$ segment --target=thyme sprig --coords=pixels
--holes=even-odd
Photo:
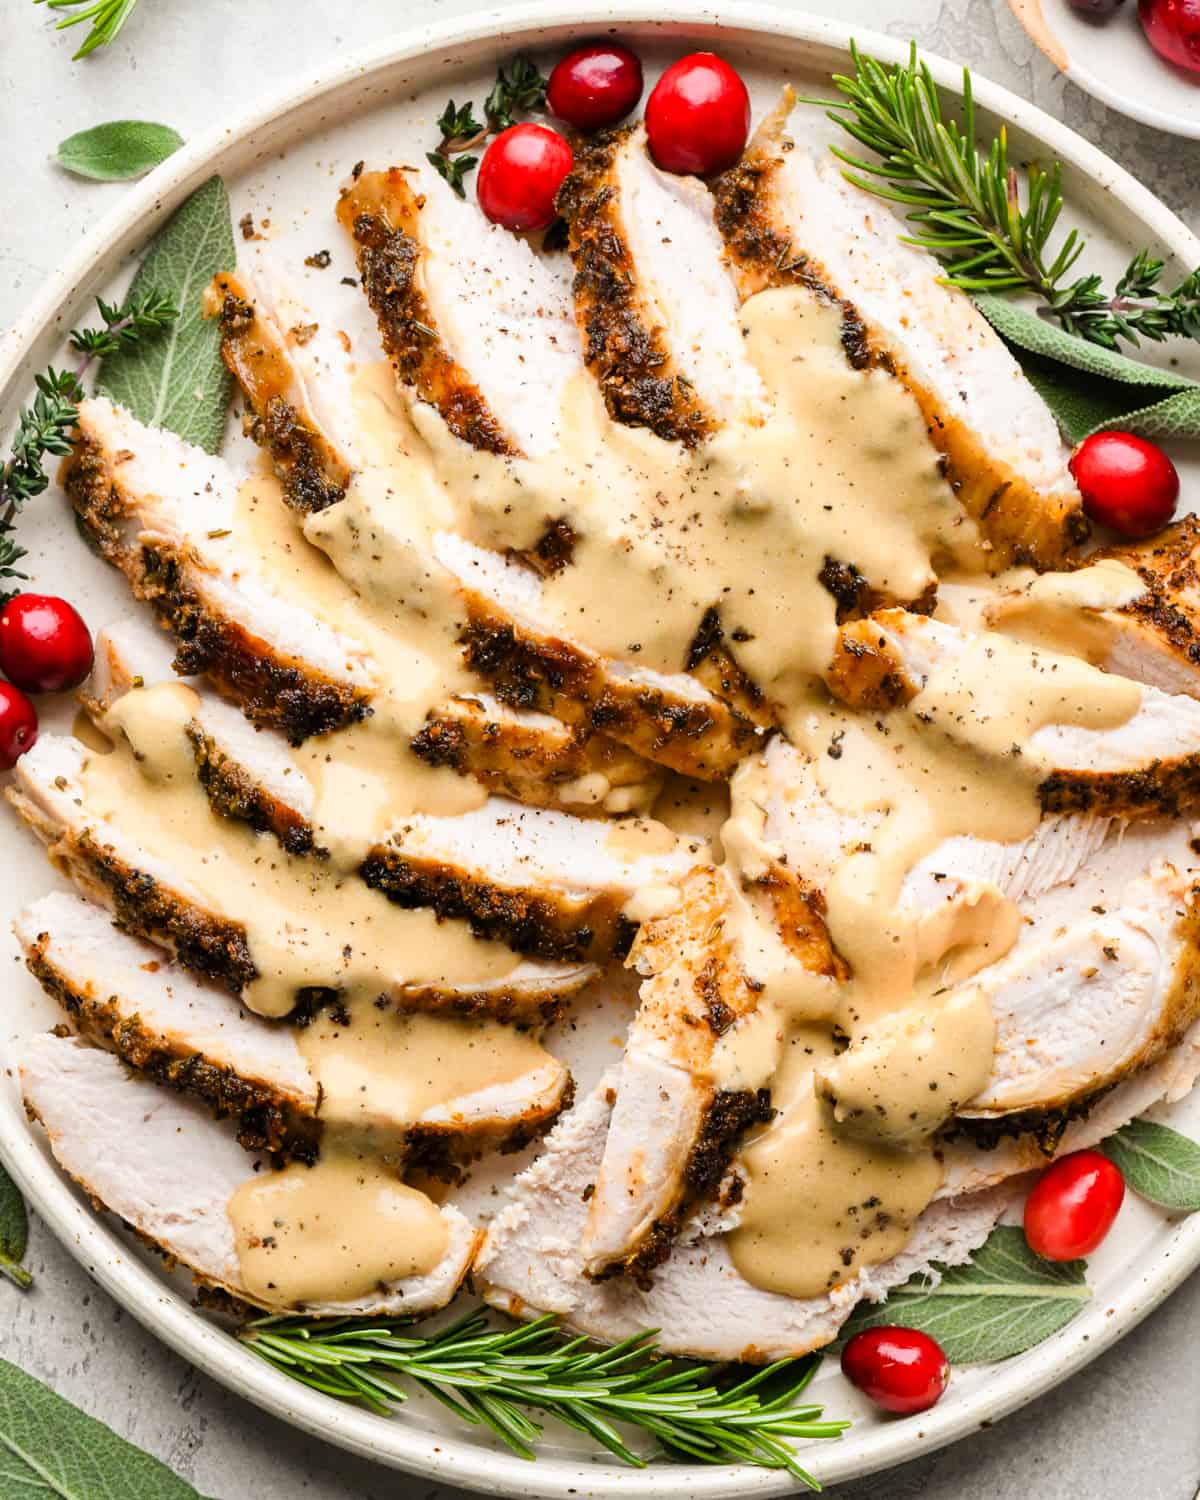
[[[451,97],[437,122],[441,139],[435,151],[427,153],[427,160],[460,196],[465,196],[464,176],[477,165],[479,157],[465,154],[482,145],[490,135],[497,134],[515,123],[518,116],[544,107],[548,82],[527,55],[519,54],[507,69],[501,64],[492,88],[484,103],[484,122],[475,117],[473,101],[468,101],[460,107]]]
[[[92,25],[82,44],[73,56],[73,61],[83,58],[98,48],[109,45],[115,40],[136,7],[138,0],[34,0],[34,4],[47,4],[51,10],[62,10],[70,12],[56,23],[55,30],[61,30],[89,21]]]
[[[50,368],[35,377],[36,394],[32,403],[20,412],[8,460],[0,468],[0,581],[27,577],[17,566],[28,553],[15,539],[16,523],[25,504],[48,488],[49,480],[44,461],[47,456],[63,456],[70,451],[69,435],[79,419],[77,405],[84,393],[82,381],[93,362],[168,326],[179,314],[169,298],[151,294],[122,309],[96,298],[103,327],[74,329],[69,336],[69,346],[83,356],[72,371]],[[12,594],[0,591],[0,603]]]
[[[1106,348],[1173,337],[1200,338],[1200,268],[1172,288],[1162,287],[1163,262],[1144,250],[1136,254],[1109,293],[1096,273],[1070,278],[1087,243],[1075,228],[1052,244],[1063,205],[1061,163],[1045,168],[1035,161],[1024,165],[1024,188],[1018,167],[1010,162],[1005,128],[987,146],[979,143],[970,72],[964,69],[961,120],[946,117],[933,76],[913,46],[907,63],[887,67],[850,44],[855,75],[835,75],[832,81],[843,98],[830,106],[828,100],[807,100],[827,105],[827,115],[878,160],[834,147],[850,181],[879,197],[907,206],[914,229],[909,242],[928,248],[946,266],[947,280],[969,292],[1031,291],[1039,298],[1039,313],[1074,334]]]
[[[403,1322],[384,1319],[347,1320],[259,1319],[239,1335],[256,1354],[311,1388],[384,1414],[407,1397],[396,1376],[419,1383],[465,1422],[488,1427],[522,1458],[533,1459],[544,1428],[526,1413],[532,1407],[595,1439],[626,1464],[645,1468],[646,1458],[629,1447],[614,1423],[648,1431],[675,1458],[710,1463],[740,1462],[787,1471],[812,1489],[820,1487],[799,1463],[790,1441],[838,1437],[850,1423],[823,1419],[818,1405],[794,1406],[818,1367],[820,1358],[780,1361],[739,1380],[722,1368],[685,1363],[659,1354],[651,1331],[606,1348],[562,1333],[552,1315],[514,1328],[496,1329],[476,1310],[442,1331],[425,1337],[412,1336]]]

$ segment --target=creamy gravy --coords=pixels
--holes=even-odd
[[[351,1151],[323,1150],[320,1161],[312,1168],[299,1163],[252,1178],[235,1191],[227,1210],[233,1227],[241,1274],[248,1293],[264,1305],[288,1309],[314,1302],[343,1302],[362,1298],[394,1281],[430,1273],[447,1250],[448,1231],[438,1207],[424,1194],[403,1183],[384,1159]]]
[[[729,1238],[735,1265],[754,1284],[798,1296],[816,1295],[899,1250],[942,1178],[928,1137],[988,1076],[994,1026],[981,990],[952,989],[1014,942],[1020,915],[994,888],[967,887],[930,920],[909,918],[900,899],[906,873],[943,840],[961,832],[1014,841],[1037,826],[1039,758],[1029,742],[1049,722],[1096,728],[1122,723],[1135,706],[1115,681],[994,636],[937,670],[914,704],[883,719],[831,705],[821,683],[836,641],[836,601],[820,578],[827,563],[854,564],[881,595],[916,601],[945,567],[984,572],[977,534],[946,484],[914,399],[883,370],[853,370],[841,344],[841,312],[799,287],[762,293],[743,308],[744,350],[761,375],[772,409],[768,419],[731,424],[692,453],[608,420],[594,382],[582,370],[567,388],[560,449],[543,460],[500,458],[461,444],[432,409],[399,398],[384,363],[359,368],[353,398],[366,465],[342,501],[301,522],[285,508],[275,478],[256,474],[239,495],[238,540],[281,588],[360,645],[374,678],[373,715],[361,726],[305,744],[294,757],[314,790],[316,834],[329,859],[289,858],[270,839],[214,816],[196,784],[187,730],[196,701],[182,684],[133,691],[110,711],[108,730],[130,748],[88,758],[84,780],[100,816],[176,867],[204,906],[243,925],[259,975],[244,1000],[268,1017],[287,1013],[300,986],[337,986],[350,1024],[322,1016],[300,1037],[330,1127],[318,1166],[259,1175],[229,1205],[246,1286],[270,1306],[357,1297],[390,1280],[429,1271],[445,1249],[445,1225],[430,1199],[402,1183],[382,1141],[361,1155],[380,1105],[413,1116],[529,1072],[545,1056],[536,1040],[497,1025],[399,1018],[375,1005],[397,982],[482,984],[511,972],[517,958],[421,911],[398,911],[352,873],[373,839],[405,813],[467,811],[485,796],[469,779],[421,765],[406,747],[430,708],[452,694],[480,691],[460,660],[458,590],[431,554],[436,532],[451,526],[489,548],[527,550],[560,518],[577,533],[574,563],[541,583],[545,619],[595,650],[661,673],[681,672],[705,611],[719,604],[727,648],[766,694],[795,746],[813,757],[834,806],[871,822],[870,840],[838,862],[823,894],[829,934],[850,972],[845,982],[808,973],[780,939],[756,882],[773,869],[751,763],[740,771],[732,795],[669,777],[652,822],[613,826],[609,847],[627,856],[651,852],[675,831],[723,833],[737,947],[762,1003],[715,1048],[713,1075],[724,1087],[770,1087],[778,1115],[748,1139],[737,1163],[747,1183],[740,1226]],[[669,909],[673,891],[644,890],[631,909],[640,918]],[[580,786],[581,803],[601,804],[603,788]]]

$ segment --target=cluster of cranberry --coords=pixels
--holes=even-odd
[[[0,769],[7,770],[36,742],[39,725],[36,710],[28,695],[66,691],[80,685],[92,670],[93,642],[82,617],[65,599],[52,596],[21,592],[8,600],[0,614],[0,668],[9,680],[0,682]]]
[[[650,151],[656,163],[666,171],[706,176],[734,164],[743,150],[749,133],[750,103],[746,87],[736,70],[714,54],[698,52],[676,61],[662,76],[646,101],[645,124]],[[571,147],[561,134],[544,125],[525,123],[509,127],[495,138],[485,152],[477,178],[477,198],[486,217],[505,228],[518,232],[544,230],[554,221],[556,196],[574,162]],[[588,132],[614,126],[631,113],[641,98],[644,86],[641,62],[631,50],[616,43],[578,47],[557,63],[548,80],[547,105],[551,114],[576,130]]]

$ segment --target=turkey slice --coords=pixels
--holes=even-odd
[[[103,554],[125,573],[136,596],[149,600],[177,640],[176,666],[182,674],[206,673],[256,723],[277,728],[296,744],[313,735],[363,719],[377,685],[366,647],[296,604],[246,564],[237,532],[236,497],[239,479],[228,465],[162,429],[148,428],[106,399],[90,398],[81,402],[74,453],[64,464],[63,483],[81,519]]]
[[[45,1034],[28,1040],[17,1062],[26,1111],[43,1126],[55,1161],[89,1196],[170,1259],[186,1266],[201,1285],[222,1290],[241,1303],[258,1301],[244,1282],[228,1207],[233,1195],[263,1166],[239,1147],[233,1123],[213,1121],[201,1102],[131,1074],[116,1057],[76,1039]],[[378,1291],[350,1302],[311,1303],[302,1309],[315,1315],[404,1315],[432,1312],[451,1301],[467,1274],[479,1237],[478,1231],[451,1205],[439,1209],[445,1232],[445,1251],[433,1270],[382,1286]]]
[[[1020,561],[1043,568],[1056,565],[1089,535],[1079,494],[1068,468],[1069,454],[1050,411],[1001,340],[964,292],[946,284],[940,264],[926,250],[903,241],[908,226],[879,199],[847,181],[840,162],[795,148],[784,132],[793,99],[790,89],[780,108],[763,123],[740,162],[714,181],[717,216],[744,297],[770,287],[802,284],[842,306],[844,347],[852,363],[888,371],[911,391],[925,417],[930,440],[942,454],[948,479],[968,515],[979,524],[996,570]]]
[[[730,1225],[718,1216],[677,1241],[670,1259],[644,1288],[629,1276],[595,1281],[585,1271],[582,1247],[592,1185],[596,1182],[610,1125],[617,1076],[610,1074],[555,1125],[538,1160],[517,1178],[487,1233],[475,1263],[471,1281],[486,1301],[515,1317],[526,1318],[550,1311],[580,1332],[613,1343],[653,1327],[665,1352],[710,1360],[741,1360],[759,1363],[800,1355],[829,1344],[860,1299],[876,1301],[920,1271],[937,1279],[937,1266],[961,1265],[986,1238],[1010,1197],[1004,1187],[935,1204],[920,1215],[906,1249],[888,1262],[865,1269],[823,1297],[801,1300],[758,1289],[735,1269],[723,1233]]]
[[[294,1026],[267,1021],[231,1003],[229,995],[203,983],[152,946],[116,929],[104,911],[72,895],[57,893],[42,898],[18,916],[13,928],[30,970],[88,1039],[113,1051],[144,1076],[205,1100],[216,1113],[236,1119],[239,1142],[249,1150],[283,1151],[302,1159],[313,1160],[330,1113],[329,1101],[305,1059]],[[378,1133],[412,1160],[431,1164],[474,1156],[485,1148],[521,1145],[545,1129],[569,1096],[570,1075],[559,1061],[543,1051],[522,1077],[436,1103],[414,1114],[400,1094],[371,1090],[365,1110],[356,1110],[353,1123]],[[455,1022],[450,1022],[446,1041],[453,1044]],[[385,1040],[402,1043],[403,1031]]]

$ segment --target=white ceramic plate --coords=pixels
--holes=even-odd
[[[846,64],[848,32],[830,22],[756,4],[741,4],[735,26],[684,0],[655,0],[651,22],[643,0],[623,0],[606,7],[511,9],[413,33],[298,84],[275,102],[194,142],[120,200],[0,346],[0,431],[31,390],[34,371],[61,358],[64,332],[87,315],[91,295],[118,293],[134,256],[179,201],[215,170],[230,182],[236,218],[247,210],[271,222],[272,248],[298,267],[304,255],[328,246],[336,256],[333,269],[309,273],[304,293],[330,297],[350,259],[331,216],[337,182],[359,157],[381,164],[403,159],[435,140],[433,122],[447,94],[479,98],[497,63],[521,47],[550,58],[569,40],[615,29],[641,49],[651,70],[696,45],[718,48],[746,72],[759,113],[786,78],[810,93]],[[247,1398],[313,1434],[398,1468],[477,1490],[515,1496],[716,1497],[794,1493],[793,1480],[764,1470],[654,1465],[640,1472],[619,1466],[566,1430],[551,1432],[541,1461],[529,1465],[419,1396],[391,1420],[341,1406],[270,1370],[191,1306],[187,1286],[169,1278],[63,1180],[24,1115],[8,1073],[0,1081],[0,1153],[43,1220],[114,1298],[186,1358]],[[867,1409],[829,1363],[814,1388],[831,1413],[856,1418],[845,1440],[810,1446],[803,1458],[822,1480],[832,1483],[899,1463],[992,1422],[1063,1380],[1134,1326],[1200,1262],[1200,1217],[1176,1222],[1134,1201],[1090,1269],[1095,1297],[1067,1329],[1026,1356],[998,1366],[958,1372],[947,1397],[925,1417],[890,1422]],[[1092,237],[1088,263],[1110,272],[1144,243],[1174,257],[1180,270],[1200,263],[1200,243],[1161,204],[1094,148],[1003,89],[978,81],[977,98],[988,122],[1009,122],[1016,160],[1032,152],[1064,161],[1071,215]],[[56,882],[43,856],[11,819],[1,823],[0,952],[9,977],[0,1027],[0,1058],[23,1037],[56,1022],[59,1015],[19,966],[7,925],[16,908]],[[130,610],[120,582],[82,547],[53,491],[30,508],[22,530],[41,578],[69,592],[95,626]],[[860,32],[859,43],[886,61],[902,58],[901,43]],[[1176,1108],[1170,1118],[1200,1134],[1200,1099]],[[961,69],[930,58],[938,82],[953,92]],[[1181,455],[1187,486],[1200,484],[1200,466]],[[815,109],[806,124],[818,138],[828,129]]]
[[[1124,0],[1116,14],[1096,22],[1074,10],[1066,0],[1008,0],[1017,19],[1045,56],[1081,89],[1130,118],[1182,137],[1200,138],[1200,77],[1168,63],[1155,52],[1144,34],[1137,14],[1137,0]]]

